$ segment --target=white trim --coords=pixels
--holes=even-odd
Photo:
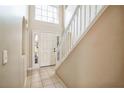
[[[27,80],[27,75],[24,82],[24,86],[22,87],[26,88]]]
[[[79,43],[85,36],[89,31],[94,24],[95,24],[98,19],[108,7],[110,5],[105,5],[101,10],[96,16],[87,28],[81,36],[77,41],[73,47],[71,48],[73,49],[70,49],[69,53],[61,60],[58,62],[57,63],[59,64],[57,64],[55,69],[57,70],[60,66],[61,67],[64,62],[64,59],[65,61],[74,49],[75,47],[76,49],[76,47]]]

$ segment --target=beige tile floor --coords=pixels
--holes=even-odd
[[[55,66],[50,66],[48,67],[43,67],[39,69],[36,69],[32,71],[29,73],[28,72],[28,77],[26,87],[29,88],[66,88],[65,84],[63,83],[55,73]]]

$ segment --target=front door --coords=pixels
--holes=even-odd
[[[39,49],[40,54],[39,59],[40,57],[40,66],[45,66],[54,65],[56,62],[56,55],[55,55],[57,43],[57,39],[56,34],[50,33],[40,33],[40,37],[39,35],[40,39],[40,46],[39,47],[40,51]]]

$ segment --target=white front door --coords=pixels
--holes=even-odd
[[[56,62],[56,57],[55,53],[54,48],[56,48],[57,44],[57,41],[56,34],[50,33],[40,33],[39,36],[40,34],[39,38],[40,36],[39,40],[40,39],[39,51],[40,53],[39,57],[40,61],[39,64],[40,62],[40,66],[45,66],[54,65]]]

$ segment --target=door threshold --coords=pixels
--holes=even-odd
[[[43,66],[40,66],[40,68],[52,66],[55,66],[55,64],[51,65]]]

